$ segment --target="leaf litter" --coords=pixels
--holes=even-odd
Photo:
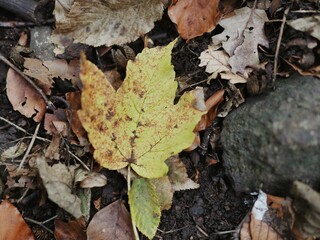
[[[213,106],[211,113],[202,114],[200,123],[197,125],[202,125],[201,130],[206,127],[210,127],[209,125],[216,116],[223,117],[229,113],[233,107],[236,107],[245,100],[238,87],[244,85],[246,81],[251,80],[252,76],[251,71],[255,72],[257,68],[267,71],[260,63],[257,53],[258,49],[260,54],[262,48],[257,48],[261,45],[264,49],[268,48],[269,37],[266,41],[266,37],[261,29],[266,26],[267,20],[261,15],[259,15],[260,8],[267,10],[270,5],[273,9],[269,9],[269,11],[273,11],[271,15],[274,16],[283,8],[280,8],[279,1],[272,1],[271,5],[269,1],[257,1],[257,10],[254,5],[250,10],[252,14],[245,14],[242,16],[247,22],[249,29],[244,29],[240,35],[240,44],[237,42],[239,39],[234,39],[233,30],[235,16],[239,15],[239,11],[244,9],[239,9],[235,11],[235,14],[232,18],[232,13],[220,21],[224,31],[218,35],[214,35],[212,39],[214,43],[210,45],[215,50],[206,50],[207,57],[203,52],[200,65],[214,69],[207,72],[212,73],[211,78],[207,79],[207,86],[216,84],[216,80],[220,81],[220,78],[230,80],[230,82],[221,89],[219,97],[215,96],[217,100]],[[131,194],[130,210],[133,214],[133,223],[138,223],[140,231],[151,238],[154,235],[160,221],[157,215],[158,214],[152,215],[152,213],[159,213],[158,209],[162,210],[171,208],[172,202],[172,196],[175,190],[176,191],[187,189],[194,189],[200,186],[188,177],[186,168],[178,157],[174,156],[166,161],[162,160],[162,169],[167,168],[167,176],[149,179],[139,176],[134,170],[131,175],[136,175],[132,179],[133,183],[129,192],[129,198]],[[104,175],[99,175],[96,171],[91,172],[85,171],[78,167],[76,170],[73,164],[68,168],[63,164],[55,162],[50,162],[51,167],[47,164],[45,168],[53,170],[56,165],[60,166],[64,165],[62,172],[70,174],[73,177],[70,185],[69,180],[67,185],[70,189],[64,193],[68,197],[77,197],[81,200],[81,204],[75,204],[80,206],[80,214],[76,214],[77,216],[84,215],[88,219],[90,207],[91,189],[93,187],[100,187],[105,185],[106,179]],[[306,56],[308,59],[310,55],[310,48],[314,54],[316,52],[318,42],[314,41],[312,47],[310,46],[311,41],[309,41],[310,37],[314,39],[317,38],[316,28],[312,27],[312,22],[316,21],[317,16],[314,16],[297,19],[300,21],[290,20],[289,19],[288,24],[294,23],[299,25],[291,26],[309,37],[306,38],[309,44],[306,48],[301,45],[293,45],[298,43],[293,41],[282,44],[287,48],[288,52],[293,47],[298,47],[305,51],[302,55],[298,55],[291,57],[282,56],[284,60],[291,68],[289,72],[293,69],[297,71],[301,74],[316,76],[319,76],[317,62],[309,61],[307,65],[303,62]],[[39,81],[37,83],[40,87],[42,83],[45,83],[43,88],[47,94],[57,94],[54,92],[49,92],[55,90],[52,86],[52,79],[56,78],[69,79],[75,76],[74,72],[68,77],[64,77],[63,72],[59,72],[55,73],[54,67],[52,68],[45,65],[46,63],[33,59],[31,65],[27,65],[29,60],[26,61],[25,72]],[[73,132],[77,133],[77,129],[80,129],[80,123],[74,127],[72,123],[77,121],[75,116],[80,106],[78,100],[74,100],[77,106],[76,107],[72,107],[73,113],[68,116],[68,120],[63,120],[64,127],[61,127],[60,123],[56,122],[51,131],[52,136],[64,135],[64,137],[59,136],[59,143],[53,143],[52,145],[56,145],[55,149],[51,150],[52,153],[60,152],[66,148],[65,133],[63,133],[63,129],[70,128],[66,126],[71,123],[70,127],[73,128]],[[63,5],[64,11],[62,12],[56,11],[56,17],[58,23],[61,20],[67,27],[69,19],[68,19],[75,11],[77,15],[79,9],[72,9],[78,5],[73,3],[73,1],[59,1],[59,3]],[[316,201],[312,194],[309,200],[303,199],[303,201],[308,201],[313,208],[310,212],[299,215],[296,226],[299,226],[300,235],[303,234],[305,238],[311,234],[316,235],[318,230],[306,231],[301,231],[301,227],[306,216],[311,216],[317,213],[317,204],[312,203]],[[30,187],[35,183],[30,182],[29,175],[27,175],[32,173],[27,169],[23,169],[26,175],[27,176],[15,175],[19,178],[17,182],[13,178],[14,174],[11,172],[6,184],[12,187],[19,187],[26,186]],[[253,232],[249,233],[253,236],[257,233],[254,229],[257,225],[261,231],[269,231],[271,234],[273,227],[271,223],[260,223],[253,219],[253,213],[252,215],[250,225]],[[65,184],[61,179],[54,178],[51,174],[55,175],[55,169],[52,173],[44,174],[42,180],[46,182],[45,187],[48,192],[52,192],[51,185],[47,182],[56,181],[61,182],[62,185]],[[32,112],[31,108],[24,114],[28,117],[34,117],[36,121],[41,121],[45,110],[37,109]],[[150,210],[145,212],[147,216],[141,216],[140,211],[141,206],[134,202],[136,197],[141,197],[141,201],[145,201]],[[64,46],[65,42],[63,42],[61,37],[69,38],[69,43],[80,40],[71,38],[75,36],[71,33],[66,35],[52,36],[54,37],[58,37],[58,41]],[[19,104],[23,105],[32,99],[30,95],[24,94]],[[219,18],[227,12],[228,6],[223,6],[227,8],[215,13],[219,16],[215,21],[214,26],[218,21]],[[304,192],[310,192],[310,189],[304,190],[299,186],[301,192],[299,196],[297,192],[294,198],[298,199],[303,195],[309,195]],[[153,65],[148,56],[149,61],[144,60],[146,68],[152,71],[154,63]],[[19,154],[15,155],[16,151],[9,154],[12,158],[19,158],[19,155],[23,154],[23,148],[21,151],[17,149]],[[87,137],[83,131],[77,135],[79,141],[84,139],[84,143]],[[92,226],[98,225],[93,231],[93,233],[101,233],[101,227],[99,227],[98,223],[92,223]],[[134,64],[137,61],[131,61],[127,68],[127,75],[130,76],[134,74],[128,70],[132,69],[130,64]],[[198,227],[204,228],[200,232],[205,233],[204,227],[199,219],[195,218]],[[198,133],[198,126],[189,129],[193,134],[193,138],[195,137],[194,133]],[[126,221],[128,225],[128,229],[132,230],[131,225],[130,214]],[[79,81],[75,79],[71,81],[74,86],[80,87]],[[115,228],[116,231],[121,231],[126,229],[125,225],[121,223],[122,227]],[[125,163],[131,167],[135,164],[128,161],[128,154],[127,154]],[[205,32],[211,31],[210,27],[205,30],[201,30],[198,36],[202,35]],[[55,158],[59,160],[64,160],[67,158],[62,154]],[[216,44],[217,38],[222,38],[224,34],[230,38],[225,38]],[[33,152],[39,151],[40,145],[33,146]],[[41,102],[41,96],[34,99],[34,101],[31,105],[36,102]],[[272,201],[278,204],[282,201],[274,197]],[[194,42],[190,41],[192,37],[188,38],[190,45],[197,43],[197,39]],[[247,61],[239,62],[239,59],[243,59],[243,58],[251,60],[253,62]],[[310,23],[309,28],[300,28],[305,25],[305,23]],[[116,39],[114,43],[121,44],[120,39]],[[183,38],[183,33],[179,29],[179,23],[178,26],[178,31]],[[129,143],[130,150],[136,150],[131,145],[131,143]],[[95,69],[93,73],[102,77]],[[29,166],[32,166],[33,156],[30,160]],[[67,226],[58,227],[58,223],[56,227],[61,230]],[[64,207],[66,211],[72,212],[68,207]],[[216,63],[224,59],[223,64],[218,64]],[[9,93],[15,98],[16,92]],[[230,10],[234,6],[230,0]],[[190,16],[190,10],[186,10],[186,14]],[[54,190],[54,195],[60,195],[56,192],[60,190]],[[92,29],[89,29],[89,34],[93,35]],[[284,69],[280,69],[280,74],[284,73]],[[299,208],[298,200],[297,201],[295,207]],[[135,84],[131,83],[130,87],[134,88]],[[171,100],[171,106],[175,106],[173,104],[173,97]],[[233,48],[232,55],[230,51],[230,46]],[[66,62],[59,66],[67,66]],[[133,237],[134,233],[130,232],[130,237]],[[127,77],[124,82],[130,82]],[[153,132],[153,135],[157,135],[159,132]],[[8,163],[8,157],[3,161]],[[84,34],[84,39],[88,37],[88,35]],[[138,55],[138,62],[142,60]],[[73,144],[71,151],[75,151]],[[184,2],[182,1],[174,1],[175,3]],[[204,12],[199,12],[199,14],[207,14]],[[152,25],[154,20],[148,22]],[[138,195],[143,191],[142,197]],[[203,141],[198,136],[198,141]],[[121,1],[115,1],[114,5]],[[125,1],[130,5],[131,1]],[[17,88],[22,87],[18,83]],[[31,92],[35,93],[34,89],[31,89]],[[49,148],[48,148],[43,151],[48,152]],[[134,97],[129,99],[127,103],[134,98]],[[121,170],[128,170],[128,168],[120,169]],[[150,225],[145,223],[149,220]],[[80,2],[82,1],[74,1],[74,3]],[[104,4],[102,1],[96,1],[98,2]],[[186,23],[182,20],[182,25]],[[280,51],[280,55],[285,53]],[[140,88],[140,86],[135,88],[136,90]],[[55,121],[50,121],[51,125]],[[51,140],[55,142],[55,137]],[[134,143],[139,141],[134,139]],[[78,188],[80,187],[85,187],[86,189]],[[81,230],[72,230],[73,232]],[[70,236],[74,233],[68,233]],[[79,29],[83,28],[82,24]],[[67,136],[69,141],[70,137],[71,136]],[[227,4],[225,0],[223,4]],[[128,91],[132,96],[132,92]],[[203,107],[203,103],[199,105]],[[123,105],[121,109],[125,109]],[[75,143],[74,138],[72,144]],[[79,142],[75,144],[79,146]],[[84,145],[80,143],[80,147]],[[53,200],[58,202],[61,200]],[[249,6],[249,1],[246,5]],[[96,44],[96,42],[91,44],[92,45]],[[123,92],[120,87],[120,92]],[[171,159],[172,163],[168,162]],[[186,28],[185,28],[185,30],[191,30]],[[135,38],[139,37],[137,34]],[[69,192],[71,188],[73,191]],[[120,96],[116,99],[119,100]],[[194,178],[197,179],[198,175]],[[313,195],[316,196],[317,192]],[[59,236],[63,239],[62,235]],[[201,91],[195,91],[198,93]],[[163,175],[166,171],[163,171]],[[314,219],[311,217],[311,221]]]

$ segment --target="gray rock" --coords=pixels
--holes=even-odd
[[[51,61],[55,60],[55,55],[53,51],[54,50],[54,46],[51,41],[51,37],[52,29],[48,26],[37,26],[33,28],[32,27],[31,33],[30,48],[33,50],[36,57],[44,61]]]
[[[287,195],[294,180],[299,180],[311,186],[316,190],[320,190],[320,80],[312,77],[293,76],[288,79],[278,79],[276,85],[276,89],[266,95],[250,98],[241,106],[226,117],[221,135],[221,141],[224,149],[223,158],[227,173],[230,177],[237,192],[249,192],[261,189],[270,194]]]

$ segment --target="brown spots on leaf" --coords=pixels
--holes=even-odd
[[[140,98],[143,98],[145,93],[144,91],[140,91],[138,94]]]
[[[127,115],[126,114],[125,119],[128,121],[132,121],[132,118]]]
[[[104,132],[105,130],[105,126],[103,124],[99,124],[98,127],[98,128],[100,132]]]
[[[106,151],[107,156],[111,157],[113,153],[113,151],[109,150]]]
[[[107,112],[105,118],[106,116],[106,120],[111,120],[111,118],[116,114],[114,113],[112,108],[108,108]]]
[[[175,123],[174,128],[178,128],[178,125],[176,124]]]

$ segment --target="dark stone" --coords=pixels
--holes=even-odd
[[[319,191],[320,184],[320,80],[312,77],[293,76],[288,79],[277,79],[275,90],[265,95],[251,98],[237,109],[232,112],[226,117],[221,135],[221,141],[224,149],[223,156],[224,165],[227,173],[230,177],[237,192],[249,192],[261,189],[270,194],[287,195],[294,180],[299,180]]]

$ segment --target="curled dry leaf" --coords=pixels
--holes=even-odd
[[[172,22],[176,23],[178,31],[180,35],[183,39],[189,40],[202,35],[207,32],[211,32],[215,28],[217,23],[220,19],[221,15],[219,11],[219,0],[175,0],[171,5],[168,10],[168,14]]]
[[[80,182],[80,187],[85,188],[101,187],[106,185],[107,183],[107,178],[102,174],[94,172],[90,172],[86,170],[80,168],[75,171],[75,177],[74,181],[76,182]]]
[[[116,44],[121,45],[135,40],[152,29],[155,21],[159,20],[162,16],[163,12],[163,4],[161,0],[123,0],[111,1],[95,0],[91,1],[83,0],[75,0],[69,12],[68,12],[60,6],[55,11],[56,17],[56,28],[52,36],[53,42],[63,48],[63,44],[66,38],[72,39],[76,42],[83,43],[97,47],[97,46],[106,45],[110,46]]]
[[[102,240],[106,239],[119,240],[134,240],[134,236],[132,228],[131,220],[129,212],[121,201],[115,201],[99,211],[94,215],[87,229],[87,240]]]
[[[39,122],[41,121],[45,113],[46,109],[46,105],[44,101],[38,92],[36,92],[34,88],[27,83],[25,79],[24,79],[19,75],[12,69],[10,68],[7,73],[6,83],[7,95],[9,100],[12,105],[14,110],[19,111],[23,115],[29,118],[33,117],[34,121]]]
[[[69,102],[71,110],[71,115],[69,111],[67,112],[68,122],[70,122],[73,133],[75,134],[81,146],[88,146],[89,144],[87,137],[87,134],[84,128],[83,128],[78,116],[78,110],[81,109],[81,94],[78,90],[77,92],[70,92],[66,93],[66,100]]]
[[[173,105],[177,84],[174,80],[174,71],[171,62],[171,52],[174,41],[166,47],[162,48],[146,49],[138,56],[134,62],[128,61],[126,80],[116,92],[99,69],[83,57],[80,77],[83,82],[82,99],[82,109],[78,112],[80,120],[87,131],[91,143],[95,149],[94,158],[104,167],[115,170],[123,168],[130,165],[135,172],[144,177],[155,178],[164,176],[167,172],[168,168],[164,161],[172,155],[176,154],[191,145],[194,139],[193,129],[202,116],[207,111],[203,99],[203,91],[200,89],[184,94],[176,105]],[[197,98],[200,93],[201,97]]]
[[[211,125],[212,121],[216,118],[217,114],[217,110],[219,105],[223,100],[224,92],[226,92],[222,89],[216,92],[206,100],[205,104],[208,110],[207,114],[203,115],[202,116],[202,117],[195,129],[195,131],[200,131],[204,130],[209,126]]]
[[[3,240],[34,240],[34,237],[32,232],[28,225],[27,225],[19,212],[15,206],[11,204],[8,200],[5,200],[1,202],[0,207],[0,239]]]

